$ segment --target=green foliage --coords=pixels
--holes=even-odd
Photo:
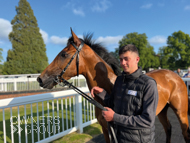
[[[115,48],[115,51],[113,52],[109,52],[117,59],[118,59],[119,62],[119,48]]]
[[[167,42],[168,46],[167,47],[163,47],[159,49],[159,52],[162,68],[168,68],[174,70],[172,69],[182,68],[186,68],[190,66],[190,36],[181,31],[177,31],[179,32],[175,32],[170,36],[168,36]]]
[[[16,10],[17,14],[11,22],[13,30],[12,31],[9,35],[9,38],[12,44],[12,49],[8,51],[7,61],[4,64],[3,73],[6,74],[20,74],[35,73],[39,73],[43,71],[48,64],[48,58],[47,58],[45,45],[39,30],[36,18],[35,17],[29,3],[25,0],[20,0],[18,8],[16,5]]]
[[[168,60],[170,56],[171,55],[166,53],[169,53],[166,51],[169,49],[165,46],[161,47],[160,46],[158,54],[160,58],[160,63],[161,67],[165,69],[169,69]]]
[[[4,74],[2,72],[3,66],[4,65],[0,64],[0,75]]]
[[[120,48],[128,44],[132,44],[136,46],[138,49],[140,58],[139,65],[140,67],[141,65],[142,69],[153,68],[158,68],[160,64],[159,59],[159,58],[154,51],[154,49],[148,42],[147,37],[145,33],[141,34],[139,34],[136,32],[132,33],[130,33],[123,37],[122,40],[119,41],[119,48]]]
[[[179,66],[185,67],[187,68],[190,64],[190,38],[189,34],[185,34],[184,32],[180,31],[176,32],[175,32],[172,34],[173,35],[168,37],[168,43],[167,41],[168,47],[168,53],[171,54],[170,58],[168,59],[168,63],[172,61],[173,61],[173,62],[172,66],[170,63],[170,67],[181,67]]]
[[[0,64],[3,60],[2,52],[3,50],[1,47],[0,50]]]
[[[1,63],[3,62],[3,58],[2,53],[3,49],[1,47],[0,49],[0,76],[2,73],[3,65]]]

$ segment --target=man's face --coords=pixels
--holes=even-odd
[[[133,73],[134,72],[138,69],[138,63],[140,59],[138,55],[134,52],[129,51],[124,53],[120,55],[119,54],[120,60],[120,64],[124,71],[125,72],[129,74]]]
[[[178,69],[177,72],[180,72],[180,69]]]

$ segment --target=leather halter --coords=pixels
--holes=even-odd
[[[60,74],[60,75],[57,76],[55,80],[58,81],[60,80],[58,79],[63,77],[62,76],[65,72],[68,67],[71,63],[77,54],[76,62],[77,72],[77,77],[79,74],[79,53],[84,45],[84,42],[80,40],[81,42],[81,43],[78,48],[72,40],[71,43],[76,50],[75,54],[74,54],[66,66]]]

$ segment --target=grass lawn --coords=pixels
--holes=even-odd
[[[67,135],[59,139],[56,139],[58,140],[51,142],[54,143],[84,143],[90,140],[94,137],[102,133],[102,130],[100,125],[98,124],[100,123],[97,123],[93,124],[89,126],[84,128],[83,131],[85,133],[80,134],[75,132]]]

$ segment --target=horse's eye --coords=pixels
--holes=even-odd
[[[67,57],[68,54],[66,52],[62,52],[61,56],[63,57]]]

